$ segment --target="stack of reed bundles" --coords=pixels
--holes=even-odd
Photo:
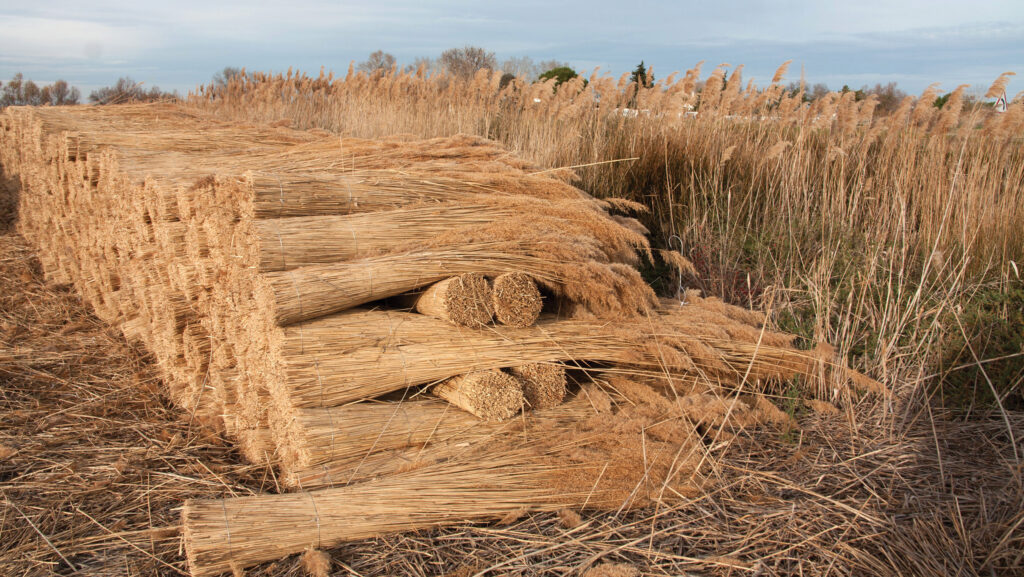
[[[513,509],[611,503],[594,490],[598,463],[571,453],[562,456],[579,467],[579,488],[559,487],[552,455],[605,437],[583,435],[557,446],[547,442],[587,426],[617,392],[567,387],[566,367],[602,368],[714,383],[714,391],[751,389],[771,381],[838,373],[862,388],[880,390],[880,385],[835,363],[827,350],[798,351],[791,336],[766,331],[762,316],[688,293],[685,304],[659,302],[634,267],[650,250],[644,228],[632,218],[609,214],[612,206],[573,187],[562,172],[540,174],[493,142],[471,137],[367,141],[273,127],[255,127],[210,120],[171,104],[7,110],[0,114],[0,159],[5,173],[21,182],[19,231],[36,246],[48,279],[73,286],[98,315],[150,350],[163,373],[168,395],[189,416],[234,438],[248,460],[277,466],[287,487],[310,489],[376,481],[311,498],[322,543],[466,518],[487,518]],[[211,574],[267,557],[224,549],[210,511],[231,511],[230,530],[240,548],[256,542],[236,525],[249,514],[287,515],[285,498],[186,506],[186,542],[193,574]],[[349,498],[392,495],[399,510],[363,514],[338,504]],[[477,482],[500,497],[485,507],[469,486]],[[397,497],[422,488],[422,513],[407,514],[419,505]],[[576,318],[541,313],[546,300],[574,313]],[[531,438],[537,430],[543,443],[510,444],[508,437]],[[289,543],[269,548],[274,557],[295,550]],[[689,428],[674,443],[689,446]]]

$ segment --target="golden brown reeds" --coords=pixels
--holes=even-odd
[[[443,280],[428,287],[421,292],[410,294],[407,299],[411,301],[409,307],[420,313],[453,323],[460,326],[473,327],[481,327],[490,323],[494,315],[492,300],[492,290],[486,277],[477,273],[467,273]]]
[[[555,238],[504,242],[467,243],[461,248],[424,249],[333,264],[312,265],[282,272],[265,273],[266,287],[258,297],[269,312],[273,310],[277,324],[284,326],[315,318],[413,290],[458,274],[473,273],[495,275],[510,272],[525,272],[558,294],[582,305],[599,316],[637,314],[652,305],[653,293],[631,266],[604,262],[592,239],[560,236]]]
[[[433,386],[430,390],[432,394],[471,414],[486,421],[502,421],[510,419],[524,408],[524,391],[521,382],[513,376],[496,369],[469,373],[452,377]]]
[[[821,358],[818,353],[795,350],[787,336],[757,329],[695,302],[684,314],[675,309],[659,312],[656,317],[614,324],[589,321],[543,320],[532,328],[494,327],[485,331],[464,329],[420,315],[394,312],[352,311],[306,323],[284,331],[283,340],[273,347],[279,368],[266,385],[281,404],[275,412],[285,424],[295,408],[340,405],[469,372],[555,361],[604,361],[680,374],[697,372],[734,385],[747,381],[754,384],[785,380],[800,374],[813,381],[821,375],[822,363],[831,368],[833,360]],[[724,306],[712,299],[712,305]]]
[[[504,436],[515,434],[525,428],[541,428],[560,423],[582,420],[598,414],[594,399],[608,397],[606,393],[586,383],[581,393],[556,407],[532,413],[530,418],[499,422],[482,421],[439,400],[427,399],[394,403],[358,403],[344,407],[302,410],[296,413],[303,435],[294,454],[282,454],[282,483],[288,487],[311,489],[342,485],[428,465],[471,451],[476,445]]]
[[[192,575],[208,575],[278,557],[309,546],[326,547],[348,540],[440,525],[456,520],[499,518],[516,511],[555,510],[566,507],[639,507],[655,499],[695,494],[702,482],[700,440],[693,427],[663,397],[664,403],[639,402],[614,408],[607,401],[589,409],[595,417],[556,419],[508,438],[498,437],[445,460],[346,487],[286,495],[270,495],[220,500],[192,500],[185,503],[182,514],[186,550]]]
[[[518,454],[507,454],[476,462],[427,469],[386,477],[375,481],[337,489],[277,495],[264,495],[221,500],[187,500],[182,511],[185,544],[190,573],[195,577],[217,575],[301,551],[310,546],[328,548],[344,541],[372,537],[398,531],[419,529],[472,519],[499,518],[517,509],[558,510],[559,499],[548,480],[558,469],[552,466],[531,466],[530,460]],[[585,494],[561,499],[582,503]]]
[[[536,284],[530,276],[524,273],[503,273],[495,277],[493,281],[493,304],[494,314],[497,321],[508,326],[519,327],[529,326],[535,323],[540,314],[543,307],[543,301]]]
[[[526,406],[532,410],[541,410],[561,405],[566,395],[567,380],[565,367],[557,364],[539,363],[534,363],[515,367],[508,367],[509,373],[520,381],[523,390]]]
[[[592,200],[551,200],[522,196],[491,196],[473,195],[458,203],[448,202],[365,213],[267,219],[243,220],[240,231],[231,233],[242,238],[233,242],[247,255],[246,260],[262,272],[287,270],[307,265],[347,260],[388,252],[404,246],[413,246],[448,232],[443,238],[459,239],[451,231],[469,227],[487,225],[528,213],[564,220],[566,230],[586,231],[601,240],[615,258],[624,262],[635,262],[634,249],[646,249],[647,245],[643,229],[635,229],[635,221],[620,216],[610,217],[604,213],[603,204]],[[439,241],[429,243],[434,247],[444,246]]]

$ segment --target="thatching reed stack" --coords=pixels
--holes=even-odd
[[[631,399],[611,414],[610,392],[566,385],[566,365],[706,381],[711,391],[751,390],[800,375],[810,380],[837,375],[869,390],[878,384],[835,363],[829,350],[798,351],[789,336],[766,331],[759,315],[691,294],[683,307],[660,303],[634,266],[650,250],[643,226],[570,185],[561,173],[540,173],[493,142],[464,136],[440,139],[367,141],[294,130],[216,122],[172,104],[103,107],[9,108],[0,113],[0,162],[6,175],[20,181],[19,230],[36,247],[48,280],[73,286],[99,317],[151,351],[171,399],[194,419],[232,438],[251,462],[276,466],[286,487],[329,488],[315,493],[190,502],[184,510],[185,545],[193,575],[211,575],[315,546],[448,522],[501,517],[510,510],[641,504],[649,482],[667,488],[684,471],[695,479],[693,420],[675,407]],[[544,293],[575,315],[542,315]],[[656,461],[636,462],[641,441]]]

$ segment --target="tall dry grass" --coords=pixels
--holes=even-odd
[[[187,99],[192,106],[232,119],[261,122],[287,121],[298,128],[319,128],[347,136],[372,137],[409,133],[424,137],[469,133],[496,139],[544,168],[575,167],[583,188],[598,196],[618,196],[642,202],[652,209],[646,217],[661,246],[683,251],[697,266],[701,278],[685,280],[734,302],[770,308],[777,323],[812,340],[833,342],[861,368],[901,388],[905,400],[951,391],[924,385],[946,380],[969,392],[955,400],[970,411],[979,397],[991,408],[1021,402],[1024,334],[997,330],[1013,318],[1024,299],[1018,268],[1024,265],[1024,103],[1019,95],[1002,115],[984,107],[964,107],[964,87],[957,88],[941,110],[932,105],[939,91],[933,86],[885,118],[874,117],[875,100],[856,101],[854,93],[834,93],[811,102],[782,88],[787,62],[765,88],[742,82],[742,67],[719,66],[702,78],[701,65],[647,87],[596,74],[562,84],[513,82],[502,88],[499,73],[480,72],[470,82],[422,73],[387,73],[307,76],[299,73],[239,75],[222,89],[204,88]],[[676,280],[655,274],[663,292],[674,293]],[[994,85],[1005,85],[1005,74]]]

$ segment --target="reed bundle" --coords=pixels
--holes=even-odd
[[[286,270],[306,265],[348,260],[393,251],[398,247],[412,246],[437,236],[467,227],[487,225],[525,214],[561,219],[567,227],[596,236],[604,246],[614,247],[616,259],[635,262],[635,248],[646,249],[646,238],[621,222],[608,216],[602,209],[602,204],[592,200],[549,200],[531,197],[472,195],[459,202],[431,203],[427,205],[352,214],[264,219],[242,219],[241,242],[235,241],[246,254],[247,266],[255,266],[262,272]],[[210,192],[204,198],[213,198],[218,193]],[[432,242],[434,249],[443,246]]]
[[[589,321],[543,320],[532,328],[494,327],[483,332],[463,329],[432,319],[408,313],[359,311],[331,316],[285,331],[275,350],[279,357],[280,371],[269,386],[287,407],[311,407],[343,404],[473,371],[559,361],[602,361],[680,374],[697,373],[727,383],[781,381],[800,375],[816,382],[821,376],[822,360],[819,354],[791,348],[791,337],[757,329],[704,309],[695,301],[692,313],[681,313],[678,306],[648,319],[611,324]],[[716,337],[723,331],[731,336],[727,341]]]
[[[254,220],[251,225],[256,229],[254,235],[258,240],[258,257],[254,258],[260,272],[283,271],[308,265],[350,260],[387,252],[397,246],[421,241],[460,226],[487,224],[501,218],[514,215],[514,210],[484,205],[446,204],[426,207],[353,214]]]
[[[601,323],[547,319],[527,328],[493,327],[486,330],[465,329],[422,315],[397,312],[354,311],[323,318],[286,330],[276,348],[280,357],[280,376],[271,384],[294,408],[340,405],[417,385],[438,381],[458,374],[521,365],[525,363],[580,360],[603,361],[675,367],[690,371],[694,366],[686,356],[672,359],[667,349],[664,358],[637,346],[645,340],[637,327],[612,327]]]
[[[567,385],[566,371],[564,366],[556,364],[540,363],[535,363],[508,368],[509,373],[518,379],[522,386],[526,406],[533,410],[542,410],[560,405],[565,398]]]
[[[534,324],[538,318],[543,307],[543,300],[535,282],[528,274],[515,272],[502,274],[495,277],[493,283],[493,304],[494,314],[499,323],[514,327],[525,327]]]
[[[354,485],[298,494],[257,496],[232,499],[187,501],[182,513],[186,549],[193,575],[208,575],[278,557],[310,547],[328,547],[344,541],[474,519],[500,518],[514,511],[553,510],[568,507],[635,507],[672,495],[693,495],[703,482],[700,472],[702,446],[694,429],[669,401],[648,388],[645,393],[661,400],[646,402],[641,394],[618,406],[596,388],[584,402],[591,419],[569,410],[563,418],[542,419],[513,435],[493,434],[519,421],[478,425],[492,433],[481,442],[457,452],[449,445],[445,458]]]
[[[442,440],[475,428],[480,419],[443,401],[429,398],[423,400],[394,403],[357,403],[345,406],[302,409],[294,412],[297,438],[280,454],[286,468],[295,469],[319,466],[330,462],[349,463],[357,460],[369,453],[422,445],[433,439]]]
[[[419,313],[450,322],[456,325],[470,327],[482,327],[491,322],[494,314],[492,307],[492,292],[489,282],[482,274],[468,273],[443,280],[428,287],[421,292],[410,295],[410,307]]]
[[[266,495],[219,500],[188,500],[182,510],[185,548],[191,574],[196,577],[217,575],[303,551],[306,547],[328,548],[346,541],[476,519],[499,518],[515,510],[558,510],[568,501],[582,503],[586,495],[559,495],[549,479],[559,471],[555,465],[538,465],[522,455],[510,454],[482,461],[427,469],[342,488],[280,495]]]
[[[475,372],[449,378],[431,388],[431,393],[457,407],[486,421],[505,421],[516,415],[524,406],[523,386],[518,379],[497,369]]]
[[[472,202],[481,195],[524,196],[554,200],[588,200],[587,196],[577,189],[555,179],[529,175],[486,172],[471,172],[472,167],[453,167],[449,165],[440,170],[420,165],[416,167],[405,166],[400,169],[345,169],[350,163],[345,162],[333,172],[299,172],[284,170],[273,172],[257,169],[249,175],[251,190],[248,194],[225,198],[241,217],[263,219],[326,215],[340,215],[380,211],[429,202]]]
[[[653,304],[653,293],[632,267],[598,261],[589,241],[581,238],[575,247],[570,238],[567,243],[543,242],[499,242],[468,244],[461,248],[419,250],[338,263],[315,265],[263,275],[267,286],[257,298],[262,299],[267,309],[274,311],[275,322],[283,326],[315,318],[420,288],[456,274],[472,273],[495,275],[510,272],[525,272],[555,292],[583,305],[599,316],[635,314]],[[545,247],[558,254],[543,256]]]
[[[342,407],[300,410],[295,413],[301,437],[288,446],[295,451],[280,453],[283,483],[290,487],[314,488],[345,484],[436,462],[464,452],[479,443],[531,427],[545,427],[560,423],[583,420],[599,413],[591,401],[591,397],[608,395],[587,383],[581,392],[565,403],[532,413],[530,419],[516,419],[509,421],[483,421],[440,400],[426,399],[393,403],[358,403]]]

